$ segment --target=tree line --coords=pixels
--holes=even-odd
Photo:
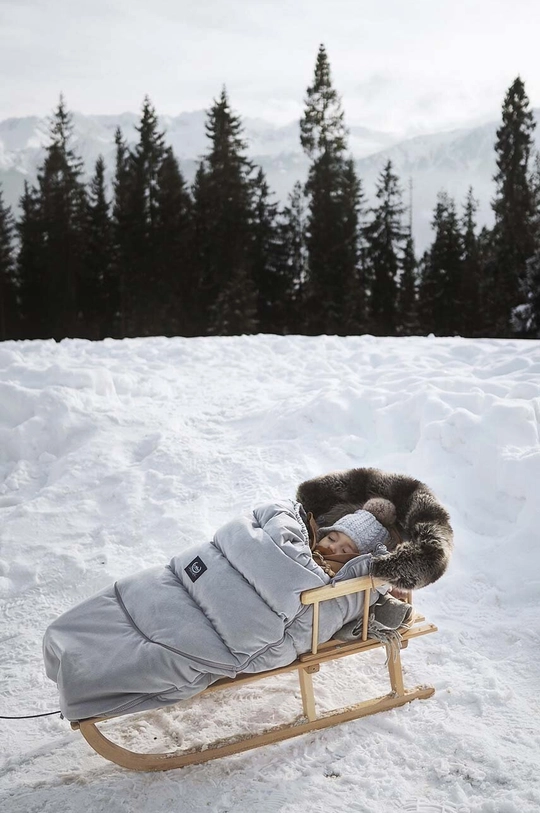
[[[419,259],[415,253],[409,208],[391,160],[379,174],[374,202],[369,206],[348,147],[341,98],[333,86],[328,55],[321,44],[300,124],[300,144],[310,160],[306,184],[296,183],[285,206],[275,203],[263,170],[248,159],[241,120],[232,110],[225,88],[207,112],[206,131],[209,145],[190,188],[161,129],[151,99],[144,98],[136,145],[129,148],[120,129],[115,134],[116,151],[112,196],[107,193],[105,160],[99,156],[90,183],[83,183],[83,164],[72,148],[72,119],[62,97],[51,119],[50,140],[34,187],[26,182],[17,220],[0,196],[0,339],[81,337],[93,339],[156,335],[229,335],[243,333],[416,335],[421,334],[508,337],[540,337],[540,157],[533,153],[534,121],[522,78],[515,79],[505,96],[495,146],[497,160],[493,228],[477,230],[477,202],[471,187],[461,212],[446,191],[439,194],[433,215],[433,242]]]

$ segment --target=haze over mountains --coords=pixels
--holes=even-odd
[[[491,199],[495,190],[492,178],[496,170],[494,144],[499,120],[478,126],[418,136],[404,140],[396,134],[376,131],[357,126],[350,127],[349,147],[356,160],[357,168],[369,203],[373,197],[376,179],[386,161],[391,158],[404,190],[404,202],[408,205],[410,178],[413,184],[413,229],[417,251],[423,251],[432,240],[431,221],[438,191],[444,189],[457,200],[459,211],[471,184],[479,202],[478,225],[492,225]],[[295,182],[305,180],[309,163],[300,146],[298,121],[280,127],[264,120],[245,118],[243,121],[249,156],[266,171],[270,187],[280,201],[285,201]],[[0,178],[6,202],[16,209],[25,179],[33,183],[49,140],[48,118],[31,117],[11,118],[0,122]],[[86,115],[74,113],[73,149],[82,157],[87,174],[91,176],[97,156],[103,153],[110,176],[114,168],[114,131],[120,126],[129,144],[136,142],[139,115],[134,113],[114,115]],[[187,180],[192,182],[199,159],[209,149],[205,129],[206,111],[200,110],[160,118],[161,127],[166,131],[166,142],[172,146]],[[540,149],[540,127],[535,130],[536,149]],[[534,111],[536,122],[540,122],[540,108]]]

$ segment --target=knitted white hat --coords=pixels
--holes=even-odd
[[[374,516],[375,512],[379,518],[388,525],[394,524],[396,517],[395,506],[388,500],[378,498],[367,501],[363,509],[358,510],[353,513],[347,514],[330,526],[319,529],[318,535],[320,540],[333,530],[342,532],[352,539],[360,553],[372,552],[381,544],[385,544],[390,537],[389,530]]]

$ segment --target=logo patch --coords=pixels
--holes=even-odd
[[[185,571],[193,583],[207,570],[207,566],[204,563],[200,557],[196,557],[193,561],[189,563],[185,570]]]

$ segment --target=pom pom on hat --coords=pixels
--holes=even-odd
[[[365,503],[362,510],[370,512],[379,522],[387,528],[395,524],[396,520],[396,510],[395,506],[391,501],[384,498],[372,498]]]

